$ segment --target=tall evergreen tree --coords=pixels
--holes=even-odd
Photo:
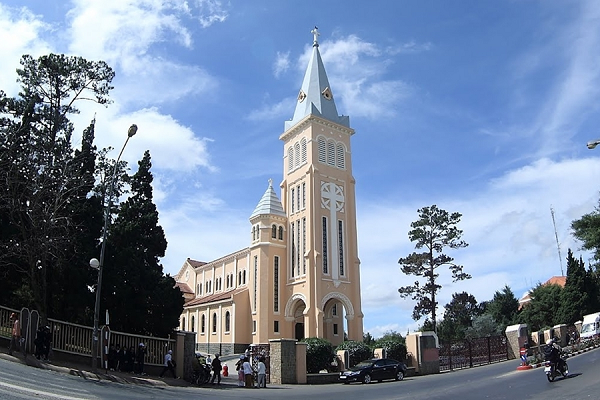
[[[84,201],[79,194],[89,189],[78,172],[71,143],[73,127],[68,118],[70,114],[77,113],[75,102],[86,99],[102,104],[109,103],[108,97],[114,72],[103,62],[90,62],[82,58],[51,54],[35,59],[27,55],[21,58],[21,68],[16,71],[22,88],[18,98],[4,99],[1,110],[4,114],[0,121],[0,174],[0,214],[7,225],[0,238],[0,267],[12,270],[14,286],[10,292],[21,304],[37,309],[43,317],[63,309],[64,288],[68,287],[61,269],[69,267],[73,260],[73,237],[77,226],[77,215],[85,210],[73,206]],[[74,281],[75,275],[69,278],[71,285],[84,283]]]
[[[444,318],[438,329],[438,335],[442,338],[448,340],[463,339],[465,331],[471,325],[474,318],[481,314],[482,310],[474,296],[465,292],[452,294],[452,299],[445,307]]]
[[[151,165],[150,154],[147,150],[139,164],[138,170],[130,179],[131,195],[121,206],[114,224],[110,230],[107,246],[104,275],[104,286],[102,290],[102,304],[109,309],[111,329],[149,335],[164,336],[171,332],[179,323],[178,319],[183,307],[183,298],[172,277],[164,275],[159,259],[164,256],[167,246],[163,229],[158,223],[158,212],[153,200]]]
[[[414,252],[398,261],[404,274],[425,278],[425,282],[422,286],[418,280],[412,285],[402,287],[398,289],[401,297],[410,297],[417,302],[413,310],[412,316],[415,321],[424,316],[430,317],[433,330],[436,331],[436,313],[438,304],[436,296],[441,287],[437,282],[439,274],[435,271],[440,267],[445,265],[449,267],[454,281],[472,278],[469,274],[463,272],[463,266],[453,263],[454,259],[443,252],[446,248],[455,249],[469,246],[466,242],[461,239],[463,232],[457,226],[462,216],[459,212],[449,213],[433,205],[418,210],[419,220],[412,222],[409,237],[410,241],[415,242],[415,248],[426,250],[420,253]]]
[[[501,291],[496,291],[492,300],[487,303],[485,312],[490,314],[493,319],[499,324],[505,327],[516,323],[516,316],[518,312],[519,304],[518,300],[508,285],[506,285]]]
[[[549,328],[561,323],[558,314],[561,302],[561,293],[563,289],[560,285],[550,284],[546,285],[538,284],[530,293],[532,300],[523,306],[519,315],[520,320],[524,321],[533,332],[545,328]]]
[[[583,315],[587,313],[591,299],[589,297],[590,293],[586,292],[586,281],[587,275],[584,264],[582,259],[576,260],[573,256],[571,249],[568,249],[567,262],[567,277],[565,286],[561,293],[561,305],[559,309],[558,316],[561,323],[570,324],[582,319]]]

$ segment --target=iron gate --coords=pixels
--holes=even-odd
[[[480,365],[507,360],[508,358],[508,343],[505,335],[494,336],[445,342],[441,342],[439,351],[440,361],[440,371],[444,371],[463,368],[469,368]]]

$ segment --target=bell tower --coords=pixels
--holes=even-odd
[[[352,174],[351,139],[354,132],[349,123],[349,117],[338,115],[334,96],[319,52],[318,31],[316,27],[311,32],[314,38],[311,56],[298,97],[293,119],[285,122],[285,131],[280,137],[284,144],[283,180],[281,184],[282,204],[287,216],[287,254],[285,280],[285,322],[292,324],[289,331],[298,339],[302,337],[322,337],[336,345],[344,341],[344,332],[350,340],[363,340],[363,320],[360,291],[360,262],[358,256],[356,220],[355,181]]]

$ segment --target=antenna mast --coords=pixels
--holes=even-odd
[[[554,210],[551,205],[550,209],[553,223],[555,236],[557,245],[559,259],[560,263],[561,271],[561,276],[564,276],[562,258],[559,241],[557,233],[556,225],[555,221]]]

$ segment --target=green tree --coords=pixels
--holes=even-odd
[[[400,361],[406,360],[407,348],[406,349],[405,339],[400,333],[393,331],[388,331],[380,338],[376,340],[375,344],[375,348],[381,348],[385,349],[387,357]]]
[[[590,293],[586,290],[588,285],[586,281],[588,276],[582,259],[576,260],[573,256],[571,249],[568,249],[567,262],[567,277],[565,286],[561,293],[561,302],[558,314],[558,320],[565,324],[572,324],[577,321],[582,319],[583,315],[587,314],[590,307]]]
[[[423,286],[418,280],[412,285],[399,288],[400,297],[410,297],[417,302],[414,308],[412,316],[415,321],[424,316],[430,316],[433,326],[433,330],[436,331],[436,312],[438,304],[436,296],[441,287],[437,282],[439,274],[435,272],[440,266],[448,265],[454,282],[472,278],[469,274],[463,273],[463,266],[453,263],[454,259],[443,253],[444,249],[455,249],[467,247],[467,243],[461,239],[463,232],[456,227],[462,216],[458,211],[451,214],[444,210],[440,209],[435,205],[418,209],[419,219],[411,224],[411,229],[408,234],[410,242],[415,242],[415,249],[426,249],[420,253],[414,252],[408,256],[398,260],[404,274],[425,278]]]
[[[595,261],[594,266],[597,271],[600,260],[600,202],[593,212],[583,215],[580,219],[572,221],[571,226],[574,236],[582,242],[582,249],[593,251]]]
[[[363,335],[363,342],[367,345],[371,347],[375,342],[375,340],[373,337],[369,332],[365,332]]]
[[[331,370],[331,364],[335,357],[334,349],[330,342],[324,339],[315,337],[311,338],[306,338],[301,341],[307,343],[307,352],[306,356],[307,368],[307,373],[317,373],[322,370]]]
[[[105,105],[109,103],[108,95],[114,72],[104,62],[91,62],[79,57],[52,54],[35,59],[27,55],[23,56],[17,74],[22,87],[18,98],[0,98],[0,192],[0,213],[3,224],[0,240],[0,269],[9,270],[12,297],[24,305],[37,309],[43,317],[54,314],[64,309],[65,282],[66,270],[75,266],[73,251],[80,248],[74,245],[73,238],[83,219],[81,215],[90,210],[80,206],[94,200],[88,199],[90,170],[85,177],[72,147],[73,126],[67,117],[78,112],[75,104],[83,99]],[[82,276],[76,274],[70,277],[69,284],[85,286],[85,282],[75,281]],[[89,229],[98,231],[101,226],[89,226]],[[88,151],[85,157],[93,158],[93,151]]]
[[[138,170],[131,178],[131,195],[120,207],[117,217],[109,233],[104,274],[105,285],[101,292],[102,302],[109,310],[111,317],[111,329],[149,335],[165,336],[178,326],[184,300],[172,277],[164,275],[159,259],[164,256],[167,246],[163,229],[158,223],[158,212],[153,201],[151,162],[150,154],[147,150],[138,165]]]
[[[544,285],[539,284],[530,292],[531,300],[523,306],[519,315],[519,319],[524,321],[532,331],[537,331],[543,328],[552,327],[562,322],[558,318],[558,313],[561,302],[561,293],[563,289],[561,286],[553,284]]]
[[[366,343],[358,341],[343,341],[335,350],[348,350],[349,362],[350,366],[353,366],[362,361],[373,357],[373,351]]]
[[[481,309],[474,296],[465,292],[460,293],[454,293],[450,302],[446,304],[443,322],[439,327],[438,332],[439,337],[446,340],[450,340],[463,339],[465,330],[470,327],[473,319],[477,316],[481,314]]]
[[[486,303],[485,313],[491,314],[492,319],[505,328],[510,325],[516,322],[516,316],[518,312],[519,304],[517,299],[509,286],[507,284],[501,291],[496,291],[492,300]]]
[[[472,325],[465,330],[465,339],[472,339],[481,337],[485,337],[501,335],[504,332],[505,328],[503,325],[497,323],[494,319],[491,314],[487,313],[475,317],[472,322]]]

